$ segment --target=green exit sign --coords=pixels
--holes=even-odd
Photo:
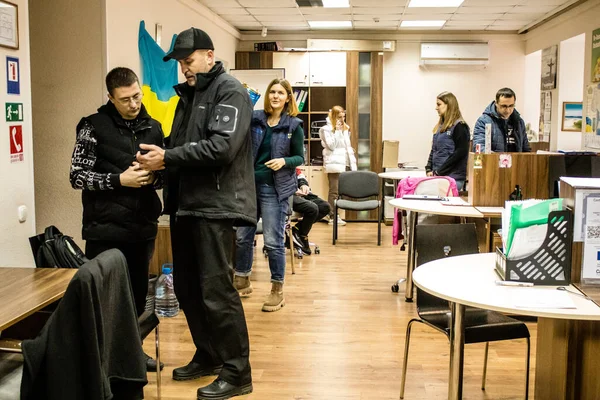
[[[4,103],[6,104],[5,111],[6,121],[8,122],[19,121],[23,121],[23,104],[21,103]]]

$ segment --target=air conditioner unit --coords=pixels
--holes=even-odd
[[[451,68],[476,69],[485,68],[489,62],[489,52],[488,43],[421,43],[421,48],[420,65],[424,68]]]

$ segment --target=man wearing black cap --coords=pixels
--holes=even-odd
[[[230,266],[234,240],[234,226],[256,224],[256,202],[250,130],[252,107],[247,91],[236,79],[227,74],[221,62],[215,62],[213,42],[210,37],[201,29],[191,28],[180,33],[171,52],[164,57],[165,61],[176,59],[187,82],[174,87],[180,97],[175,115],[171,135],[166,140],[166,150],[152,145],[140,147],[148,152],[143,155],[138,153],[137,158],[142,168],[153,170],[167,169],[165,196],[165,211],[171,215],[171,233],[173,254],[175,291],[188,323],[197,352],[190,363],[173,371],[173,380],[186,380],[219,373],[218,378],[208,386],[198,389],[198,399],[224,399],[252,392],[248,334],[241,301],[233,285]]]

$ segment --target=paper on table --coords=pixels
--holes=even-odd
[[[518,308],[524,308],[531,309],[540,308],[571,309],[577,308],[574,303],[569,293],[553,289],[525,288],[510,288],[513,290],[512,297],[513,304]]]
[[[459,197],[446,197],[445,199],[441,201],[441,204],[445,205],[458,206],[470,206],[470,204],[461,198]]]
[[[544,224],[542,225],[535,225],[524,228],[515,229],[512,245],[507,256],[508,259],[518,259],[526,257],[536,252],[542,245],[546,237],[548,224]]]

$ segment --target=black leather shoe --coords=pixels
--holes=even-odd
[[[294,244],[300,248],[304,254],[309,255],[311,255],[312,252],[310,248],[310,244],[307,236],[302,236],[299,231],[298,229],[292,229],[292,233]]]
[[[188,365],[174,369],[172,375],[174,380],[178,381],[191,380],[204,376],[217,375],[219,374],[222,368],[222,365],[210,367],[203,366],[198,363],[191,361]]]
[[[217,379],[207,386],[197,389],[197,400],[224,400],[233,397],[252,393],[253,387],[251,382],[245,385],[235,386],[217,377]]]
[[[147,354],[144,355],[147,357],[146,362],[147,371],[150,372],[155,372],[158,370],[156,369],[157,365],[156,360]],[[160,370],[162,371],[164,367],[164,363],[162,361],[160,364]]]

